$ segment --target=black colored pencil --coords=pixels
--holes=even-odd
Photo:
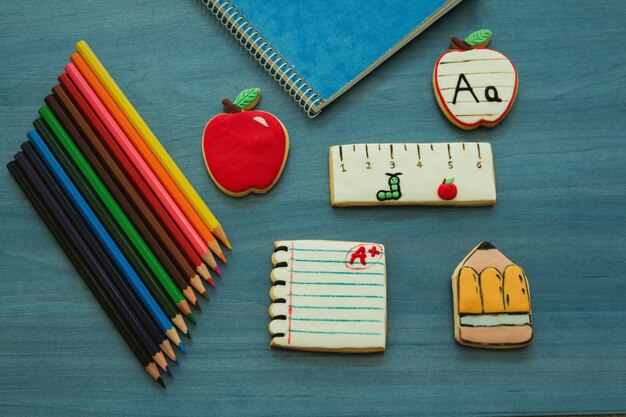
[[[53,216],[51,211],[42,198],[34,189],[17,163],[13,161],[6,165],[11,174],[39,214],[68,257],[121,335],[137,359],[149,375],[162,386],[165,387],[164,381],[159,374],[157,367],[123,318],[119,311],[107,296],[103,289],[99,286],[96,274],[107,274],[91,254],[76,244],[70,237],[70,232],[58,219]]]
[[[144,283],[150,290],[154,297],[165,313],[181,331],[188,334],[188,329],[182,317],[171,298],[167,295],[159,282],[129,239],[111,213],[106,207],[96,192],[91,186],[65,148],[44,119],[36,119],[33,124],[56,158],[66,171],[74,183],[89,203],[112,236],[113,239]]]
[[[20,167],[36,190],[46,201],[57,217],[65,218],[68,222],[73,223],[72,230],[77,230],[78,236],[82,236],[82,242],[90,249],[92,254],[104,254],[104,250],[97,244],[94,245],[95,241],[83,219],[76,211],[74,207],[55,181],[53,175],[47,169],[30,143],[26,143],[22,145],[24,151],[15,155],[16,160]],[[152,339],[136,316],[132,309],[108,275],[103,275],[100,284],[124,316],[130,327],[158,365],[170,374],[169,367],[160,349]],[[91,246],[86,242],[93,240]],[[60,210],[60,214],[55,213]]]
[[[68,175],[96,213],[131,264],[138,274],[150,273],[126,237],[108,211],[104,207],[93,191],[65,151],[55,139],[43,121],[38,119],[33,123],[43,139]],[[127,285],[124,280],[120,278],[120,283],[115,282],[127,301],[154,341],[172,360],[177,361],[174,352],[164,334],[158,327],[139,300],[137,300],[132,291]],[[24,147],[32,146],[25,143]],[[116,268],[111,264],[112,268]]]

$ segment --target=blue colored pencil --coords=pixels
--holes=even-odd
[[[161,330],[177,345],[181,345],[181,340],[172,323],[167,317],[115,243],[100,221],[60,165],[37,132],[33,129],[26,134],[33,144],[36,150],[81,214],[85,219],[106,250],[144,305],[152,315]]]
[[[16,154],[15,159],[22,171],[36,190],[47,202],[50,209],[54,212],[66,231],[74,237],[81,236],[76,227],[87,227],[81,223],[83,218],[77,217],[73,207],[69,201],[65,200],[67,196],[63,193],[51,178],[44,178],[49,174],[38,157],[33,148],[27,146],[33,144],[25,143],[24,151]],[[167,363],[159,347],[150,337],[147,331],[137,317],[128,303],[122,296],[117,288],[106,274],[99,274],[98,287],[105,291],[110,300],[117,306],[119,312],[150,355],[159,366],[169,374]],[[87,229],[83,235],[83,239],[79,239],[76,243],[84,253],[90,256],[90,260],[95,257],[93,250],[86,245],[85,237],[91,237]],[[95,260],[93,266],[97,266],[98,271],[104,271],[104,266]],[[71,223],[68,216],[74,216],[75,224]],[[51,184],[47,184],[45,180],[49,180]],[[55,189],[48,186],[53,185]]]

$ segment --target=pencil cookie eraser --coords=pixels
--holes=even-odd
[[[492,38],[492,32],[486,28],[470,34],[465,40],[452,37],[451,44],[452,49],[442,54],[436,62],[432,80],[436,101],[446,117],[456,126],[465,130],[472,130],[479,126],[494,127],[504,119],[509,112],[517,96],[518,82],[518,73],[512,62],[503,54],[487,47]]]
[[[272,301],[269,310],[271,318],[269,329],[272,347],[298,350],[352,353],[384,352],[386,344],[386,280],[385,249],[383,245],[375,243],[315,240],[275,241],[272,261],[274,268],[270,275],[272,283],[270,294]]]
[[[456,268],[452,276],[452,286],[454,309],[454,332],[456,341],[462,345],[480,348],[501,349],[521,348],[526,346],[532,341],[533,333],[529,285],[523,269],[514,263],[488,242],[482,242],[471,251]]]
[[[202,145],[203,155],[209,175],[220,190],[233,197],[242,197],[250,193],[262,194],[270,190],[276,183],[281,175],[288,156],[289,136],[285,127],[279,119],[270,113],[253,109],[260,99],[260,88],[251,88],[241,92],[233,102],[228,99],[222,101],[227,112],[215,116],[207,123],[203,132]]]

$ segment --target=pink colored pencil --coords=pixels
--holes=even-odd
[[[207,256],[212,256],[209,248],[196,231],[150,168],[110,114],[74,64],[69,63],[65,68],[67,73],[103,123],[107,128],[120,147],[121,147],[163,204],[169,214],[195,250],[208,264]],[[216,265],[213,269],[220,273]]]

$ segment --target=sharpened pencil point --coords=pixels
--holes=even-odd
[[[168,365],[168,367],[166,367],[165,371],[168,375],[169,377],[173,379],[174,378],[173,374],[171,370]]]
[[[178,347],[183,353],[187,353],[187,350],[182,342],[182,341],[177,345]]]
[[[161,378],[163,377],[159,377],[158,376],[157,381],[163,388],[166,388],[166,386],[163,379]]]
[[[208,278],[207,281],[214,289],[216,287],[215,283],[212,278]]]
[[[200,311],[202,311],[202,309],[198,301],[196,299],[196,303],[194,305],[195,309],[196,308]]]
[[[208,293],[205,291],[200,294],[204,297],[204,298],[208,300],[209,298]]]
[[[193,324],[197,324],[195,317],[192,313],[190,313],[186,316]]]
[[[188,330],[186,334],[185,332],[185,336],[189,339],[191,340],[192,339],[191,335],[189,331]]]
[[[218,266],[216,264],[212,269],[219,275],[221,276],[221,272]]]
[[[178,366],[180,366],[180,363],[178,359],[176,359],[178,358],[174,359],[174,363]]]

